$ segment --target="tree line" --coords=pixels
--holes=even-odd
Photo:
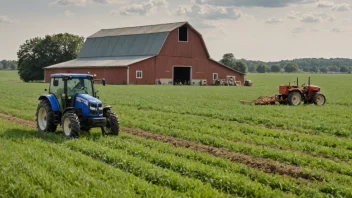
[[[252,73],[264,73],[271,72],[275,73],[282,72],[292,73],[296,72],[331,73],[351,73],[352,69],[352,59],[340,58],[333,58],[329,59],[319,58],[306,58],[290,60],[282,60],[277,62],[273,62],[255,61],[243,59],[236,59],[232,53],[225,53],[220,61],[223,64],[243,73],[249,72]]]
[[[18,65],[17,61],[13,60],[1,60],[0,63],[0,70],[16,70],[18,66]]]

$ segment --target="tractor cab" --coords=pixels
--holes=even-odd
[[[87,99],[91,99],[98,103],[102,103],[92,98],[97,96],[94,91],[93,82],[93,75],[79,74],[68,75],[66,74],[55,74],[51,76],[51,81],[49,89],[49,94],[53,94],[59,102],[60,106],[60,110],[62,111],[68,107],[73,107],[77,98],[82,97]],[[102,83],[105,85],[105,82]]]
[[[110,134],[117,135],[119,128],[119,122],[116,114],[112,112],[110,106],[103,107],[103,103],[97,98],[94,88],[94,81],[96,81],[93,75],[85,74],[52,74],[49,89],[49,94],[39,96],[39,102],[36,115],[37,115],[37,127],[39,131],[54,132],[59,124],[63,126],[64,135],[67,137],[77,137],[80,135],[80,131],[88,131],[92,128],[99,127],[102,129],[103,134]],[[103,78],[102,83],[105,87],[105,81]]]

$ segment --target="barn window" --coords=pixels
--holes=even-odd
[[[218,78],[218,73],[213,73],[213,80],[217,80]]]
[[[185,26],[183,26],[179,28],[179,42],[188,42],[188,34],[187,27]]]
[[[136,74],[136,78],[140,79],[144,76],[143,75],[142,71],[138,71],[137,69]]]

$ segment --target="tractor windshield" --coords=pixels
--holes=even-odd
[[[86,94],[93,95],[93,89],[92,82],[90,79],[84,78],[73,78],[67,81],[67,94],[72,97],[76,94]]]

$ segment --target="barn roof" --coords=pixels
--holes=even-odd
[[[124,67],[147,59],[152,57],[154,56],[123,56],[121,57],[108,57],[88,58],[84,58],[76,59],[69,61],[46,67],[46,69],[61,68],[72,68],[93,67]]]
[[[168,35],[168,32],[161,32],[159,33],[142,34],[134,35],[108,36],[109,37],[96,37],[88,38],[84,44],[77,58],[108,57],[131,56],[143,56],[158,55]]]
[[[94,34],[87,38],[107,37],[113,36],[132,35],[147,34],[154,33],[169,32],[173,30],[186,24],[188,22],[178,22],[174,23],[169,23],[163,24],[149,25],[132,27],[128,27],[109,29],[103,29]]]

